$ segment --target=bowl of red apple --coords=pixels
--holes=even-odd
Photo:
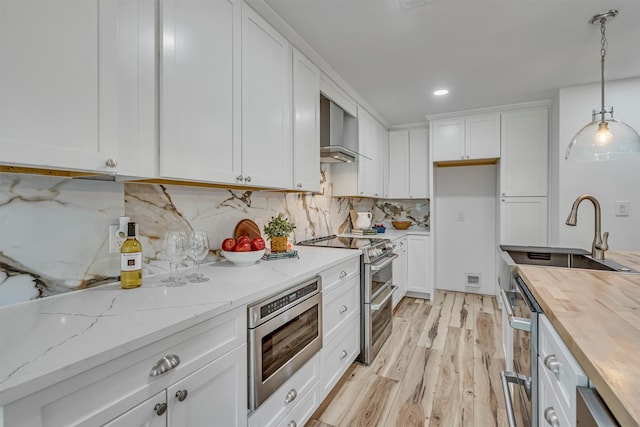
[[[223,240],[222,245],[221,252],[225,259],[236,265],[243,266],[253,265],[259,260],[261,259],[265,252],[265,240],[261,237],[255,237],[252,239],[246,236],[241,236],[237,238],[227,238]]]

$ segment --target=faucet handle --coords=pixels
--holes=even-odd
[[[608,243],[609,232],[604,232],[603,235],[602,244],[601,244],[599,249],[603,250],[601,251],[603,252],[609,250]]]

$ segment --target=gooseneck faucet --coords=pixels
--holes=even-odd
[[[591,201],[595,209],[595,232],[591,252],[592,257],[597,260],[604,260],[604,252],[609,249],[607,241],[610,233],[606,232],[601,237],[601,211],[600,204],[594,196],[583,194],[578,197],[574,202],[569,215],[566,221],[566,225],[575,226],[577,222],[577,215],[578,207],[582,201],[586,199]]]

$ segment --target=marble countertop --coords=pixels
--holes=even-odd
[[[225,260],[201,266],[199,272],[211,279],[206,283],[192,283],[179,287],[167,287],[161,281],[167,275],[159,275],[145,278],[142,287],[130,290],[122,290],[117,283],[59,295],[0,308],[0,407],[72,376],[96,367],[101,364],[232,309],[281,291],[311,277],[340,262],[360,256],[360,251],[345,249],[302,247],[295,246],[300,258],[261,262],[249,267],[236,266]],[[179,271],[181,275],[193,273],[193,269]]]
[[[640,409],[638,397],[640,390],[640,368],[637,361],[640,350],[640,274],[520,265],[518,271],[545,313],[620,424],[626,426],[640,426]],[[607,258],[640,271],[640,252],[611,251],[606,254]]]

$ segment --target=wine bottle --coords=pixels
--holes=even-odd
[[[128,289],[140,287],[142,283],[142,247],[140,243],[136,238],[136,227],[134,222],[128,222],[127,238],[121,247],[121,274],[120,278],[121,284],[121,288]]]

